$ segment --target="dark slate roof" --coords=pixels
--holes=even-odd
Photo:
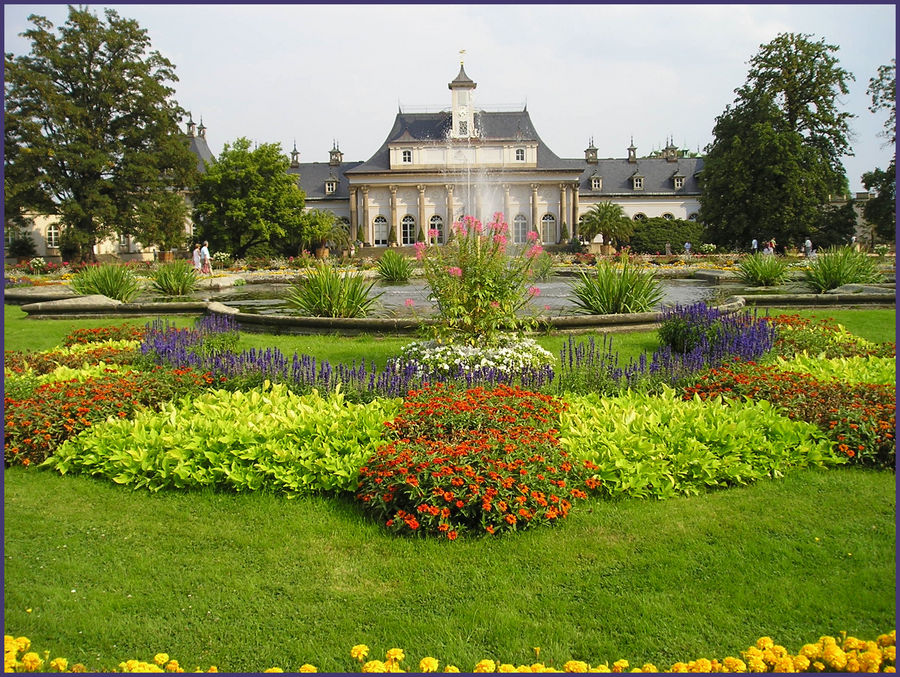
[[[585,163],[576,161],[563,160],[550,150],[537,134],[527,110],[511,112],[494,112],[476,111],[475,116],[475,126],[483,140],[517,140],[538,142],[537,168],[544,170],[577,170]],[[382,145],[371,158],[354,169],[349,173],[381,172],[390,171],[389,144],[398,141],[428,141],[441,142],[447,139],[452,124],[452,115],[450,111],[443,111],[438,113],[398,113],[392,128]]]
[[[207,144],[205,137],[197,136],[189,136],[190,146],[190,151],[195,154],[198,158],[197,170],[205,174],[205,163],[212,164],[215,159]]]
[[[470,87],[474,89],[477,86],[475,82],[471,80],[465,72],[462,64],[461,64],[459,73],[455,79],[447,86],[452,89],[462,87]]]
[[[362,162],[344,162],[337,166],[333,166],[326,162],[300,163],[298,167],[292,167],[287,170],[289,174],[300,174],[300,185],[306,195],[307,199],[349,199],[348,180],[344,174],[349,170],[359,166]],[[339,182],[334,193],[326,195],[325,190],[325,183],[332,176]]]
[[[697,176],[703,166],[703,158],[680,158],[674,162],[670,162],[663,158],[638,158],[637,162],[631,163],[626,159],[598,159],[597,165],[589,164],[583,160],[580,161],[583,171],[580,178],[579,191],[582,195],[596,195],[600,196],[625,194],[630,196],[666,193],[670,195],[699,195],[701,191]],[[631,179],[635,174],[644,178],[644,190],[633,190]],[[591,176],[602,176],[602,190],[591,191]],[[684,177],[684,187],[676,191],[672,178],[676,174]]]

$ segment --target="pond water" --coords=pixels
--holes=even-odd
[[[292,285],[266,283],[262,284],[250,284],[218,290],[204,290],[193,294],[190,300],[213,301],[222,303],[245,313],[288,315],[300,315],[299,311],[292,308],[284,301]],[[397,317],[432,314],[434,306],[428,299],[428,288],[423,280],[413,280],[407,283],[391,284],[378,281],[373,288],[373,292],[382,294],[371,317]],[[741,285],[733,283],[716,284],[703,280],[676,279],[660,281],[664,295],[659,306],[687,305],[702,301],[711,304],[716,304],[743,290]],[[572,279],[555,278],[535,284],[541,292],[531,300],[526,308],[528,312],[553,315],[574,314],[577,308],[571,300]]]

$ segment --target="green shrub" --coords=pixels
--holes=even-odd
[[[597,394],[565,397],[570,407],[561,414],[559,439],[561,447],[571,454],[573,461],[588,461],[596,465],[592,479],[598,482],[601,495],[616,497],[666,498],[678,495],[692,495],[713,488],[748,484],[765,477],[780,477],[788,468],[840,464],[824,434],[815,425],[788,419],[768,402],[724,401],[720,398],[683,400],[671,388],[665,387],[659,396],[631,392],[615,397],[604,397]]]
[[[822,355],[811,355],[802,353],[787,359],[779,357],[772,365],[779,371],[805,372],[818,381],[838,381],[851,384],[857,383],[896,384],[896,357],[859,356],[826,358]]]
[[[697,242],[703,242],[705,238],[703,225],[695,221],[679,219],[668,220],[662,217],[653,217],[642,220],[634,221],[634,230],[629,237],[629,246],[634,253],[664,254],[666,242],[670,244],[673,252],[681,251],[684,241]]]
[[[163,264],[150,274],[152,289],[162,294],[170,296],[186,296],[196,289],[198,282],[198,278],[191,262],[179,259],[170,263]]]
[[[99,294],[126,303],[132,300],[140,292],[140,285],[133,271],[126,266],[115,264],[102,264],[95,266],[89,266],[74,275],[70,283],[73,290],[80,295],[88,295]]]
[[[811,261],[805,272],[805,282],[814,292],[823,293],[846,284],[875,283],[882,281],[883,277],[878,271],[875,263],[864,251],[857,251],[853,248],[844,246],[832,248],[822,251]]]
[[[740,281],[751,287],[782,285],[788,276],[788,263],[779,257],[769,254],[757,253],[743,257],[740,261],[736,273]]]
[[[279,383],[244,392],[210,391],[163,405],[159,412],[140,411],[130,420],[109,420],[61,446],[47,464],[64,474],[70,472],[100,476],[131,487],[149,489],[215,487],[237,491],[270,490],[294,496],[322,491],[353,491],[356,487],[358,470],[381,443],[385,420],[390,420],[399,403],[385,399],[366,405],[347,404],[339,392],[325,398],[315,392],[301,397]]]
[[[286,300],[290,306],[300,310],[306,315],[320,317],[340,317],[349,318],[366,316],[382,293],[370,295],[374,282],[367,283],[361,274],[350,274],[345,276],[327,264],[320,262],[307,277],[293,285]]]
[[[575,305],[580,308],[580,312],[592,314],[612,314],[645,312],[653,310],[663,297],[663,293],[660,282],[655,279],[652,271],[639,269],[627,258],[620,264],[604,261],[599,263],[593,276],[580,271],[578,279],[571,287]]]
[[[376,266],[376,270],[380,278],[385,281],[392,282],[403,282],[408,281],[412,274],[413,270],[413,265],[412,260],[391,249],[387,249],[378,260]]]
[[[30,233],[23,230],[18,230],[11,238],[7,250],[9,257],[26,258],[30,258],[36,256],[36,245]]]
[[[547,281],[552,276],[554,267],[554,261],[552,256],[547,252],[543,252],[535,257],[532,266],[533,279]]]

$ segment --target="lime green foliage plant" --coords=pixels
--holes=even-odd
[[[822,251],[810,263],[804,272],[805,283],[815,292],[822,293],[846,284],[854,284],[877,283],[883,281],[883,276],[878,272],[875,262],[863,251],[858,251],[851,247],[844,246],[831,248]]]
[[[367,283],[362,275],[358,273],[344,275],[326,263],[320,261],[311,272],[292,287],[286,299],[289,305],[309,316],[350,318],[365,317],[371,310],[382,293],[371,294],[375,281]]]
[[[150,274],[151,288],[158,293],[169,296],[181,296],[189,294],[197,288],[198,279],[191,262],[179,259],[170,263],[162,264]]]
[[[788,359],[778,357],[773,365],[777,370],[807,373],[818,381],[840,381],[846,383],[865,383],[888,384],[896,384],[896,357],[862,357],[858,356],[826,358],[821,355],[815,356],[802,353]]]
[[[503,219],[503,214],[498,212],[486,226],[470,215],[453,224],[450,243],[442,246],[427,246],[423,243],[416,243],[417,257],[422,263],[431,298],[436,303],[439,320],[431,329],[434,338],[444,342],[457,342],[483,346],[495,345],[504,332],[515,332],[531,326],[533,319],[516,314],[540,290],[528,286],[532,278],[532,268],[535,258],[543,251],[536,232],[528,233],[528,244],[514,252],[508,249],[509,226]]]
[[[572,300],[582,314],[612,314],[646,312],[653,310],[663,297],[661,285],[650,270],[641,270],[626,255],[619,264],[605,260],[597,263],[595,274],[591,275],[582,271],[571,287]]]
[[[84,362],[81,367],[75,368],[67,366],[59,366],[49,372],[37,374],[29,370],[20,375],[15,374],[5,369],[6,388],[8,389],[10,382],[18,378],[29,378],[36,385],[59,381],[70,381],[81,382],[110,374],[131,371],[132,367],[126,365],[110,364],[101,361],[96,363]]]
[[[756,287],[775,286],[783,284],[788,277],[789,271],[789,264],[780,257],[770,254],[757,253],[743,257],[740,261],[736,273],[739,280],[749,287]]]
[[[137,296],[140,290],[140,285],[133,271],[127,266],[115,264],[101,264],[96,266],[89,266],[74,275],[70,282],[72,289],[80,295],[103,295],[116,300],[127,303]]]
[[[612,398],[594,394],[564,397],[569,407],[561,416],[559,437],[561,446],[577,461],[588,461],[596,465],[592,477],[601,495],[611,497],[667,498],[679,495],[693,495],[709,489],[748,484],[766,477],[780,477],[791,467],[822,466],[840,463],[825,436],[815,425],[788,419],[768,402],[727,402],[727,412],[721,398],[704,401],[699,398],[684,400],[671,388],[664,386],[658,396],[629,392]]]
[[[774,351],[777,355],[790,356],[804,352],[828,358],[835,357],[870,356],[891,357],[895,356],[895,344],[889,342],[877,343],[851,333],[842,325],[829,318],[825,318],[814,321],[796,314],[780,314],[766,318],[776,327],[777,335]]]
[[[47,465],[64,474],[70,472],[105,477],[119,484],[148,489],[214,487],[239,491],[271,490],[293,496],[324,491],[351,491],[355,488],[358,469],[382,442],[384,422],[392,417],[398,405],[394,400],[379,400],[368,405],[348,404],[338,391],[326,398],[315,392],[299,397],[282,384],[266,384],[246,392],[210,391],[163,405],[158,412],[140,411],[129,420],[108,420],[60,447]]]
[[[378,260],[376,266],[376,271],[381,279],[388,282],[404,282],[409,280],[413,271],[413,264],[411,259],[391,249],[387,249]]]

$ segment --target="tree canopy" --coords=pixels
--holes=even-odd
[[[114,233],[133,235],[144,243],[170,246],[182,236],[187,208],[174,192],[192,185],[196,162],[178,125],[184,112],[173,99],[174,65],[153,50],[147,32],[133,20],[121,18],[114,9],[105,9],[105,20],[83,8],[70,7],[67,22],[57,30],[44,16],[30,15],[33,27],[22,34],[32,42],[28,56],[5,55],[5,219],[9,222],[29,212],[57,215],[70,240],[79,244],[81,258],[94,258],[93,245]]]
[[[877,236],[886,241],[894,241],[896,237],[896,152],[886,171],[878,168],[864,174],[861,178],[865,189],[874,193],[865,204],[863,213],[866,220],[872,225]],[[871,112],[876,113],[885,109],[888,113],[882,134],[890,145],[896,145],[896,90],[895,85],[896,67],[894,58],[890,65],[883,65],[878,68],[878,77],[870,79],[868,91],[872,98]]]
[[[700,217],[709,235],[717,245],[743,246],[752,239],[775,239],[782,242],[803,242],[813,224],[818,223],[831,195],[846,195],[848,184],[839,158],[850,153],[848,124],[851,114],[837,110],[838,95],[848,93],[847,82],[854,77],[839,66],[834,54],[838,48],[823,41],[813,42],[808,35],[781,34],[752,57],[746,83],[736,91],[737,99],[717,118],[701,177],[702,189]]]
[[[236,258],[243,258],[251,249],[269,245],[289,235],[303,232],[305,195],[298,185],[297,178],[288,173],[289,161],[278,143],[261,144],[251,149],[251,141],[243,136],[230,145],[226,144],[220,156],[215,163],[208,165],[193,196],[196,228],[195,233],[199,238],[208,240],[212,248],[230,253]]]

